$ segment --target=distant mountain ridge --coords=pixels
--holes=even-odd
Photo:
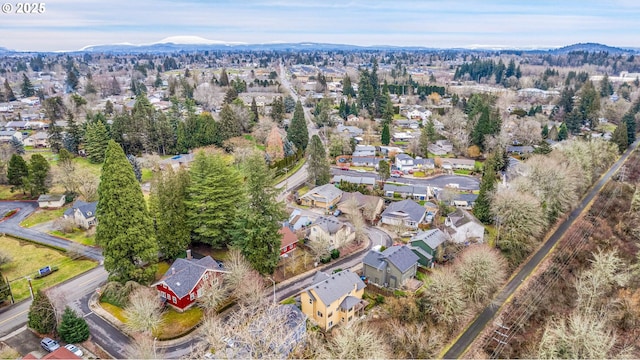
[[[557,48],[542,47],[538,48],[531,46],[516,47],[484,45],[471,45],[463,47],[440,48],[424,46],[406,46],[380,45],[368,46],[344,44],[307,42],[292,43],[278,42],[258,44],[251,44],[239,42],[228,42],[208,39],[196,36],[172,36],[156,42],[147,44],[133,44],[129,43],[90,45],[74,51],[58,51],[68,53],[113,53],[117,54],[193,52],[198,51],[288,51],[311,50],[329,51],[370,50],[443,51],[449,50],[475,52],[510,52],[564,54],[574,51],[601,52],[605,51],[613,54],[632,53],[638,53],[640,49],[625,49],[597,43],[579,43]],[[38,53],[38,51],[14,51],[0,47],[0,53]]]

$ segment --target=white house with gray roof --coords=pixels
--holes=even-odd
[[[484,227],[480,221],[467,211],[460,208],[448,215],[445,221],[445,230],[449,235],[453,242],[458,243],[478,242],[482,243],[484,240]]]
[[[355,239],[355,233],[351,224],[340,221],[335,217],[331,216],[319,216],[308,228],[308,238],[312,241],[317,241],[321,239],[328,239],[330,243],[330,249],[335,249]]]
[[[394,226],[405,226],[411,229],[417,229],[419,224],[423,222],[426,214],[426,209],[412,200],[402,200],[404,201],[394,202],[389,205],[381,215],[381,220],[383,224]]]
[[[365,256],[363,260],[363,274],[370,282],[379,286],[391,289],[399,289],[410,279],[415,277],[417,269],[419,257],[406,246],[395,245],[388,248],[381,252],[374,250],[370,250]]]
[[[77,226],[86,230],[97,223],[95,216],[97,206],[97,202],[85,202],[80,200],[76,200],[71,207],[64,212],[63,217],[67,219],[72,219]]]
[[[319,186],[311,190],[299,198],[302,205],[327,209],[330,209],[339,202],[343,192],[333,184],[324,184],[326,185]]]

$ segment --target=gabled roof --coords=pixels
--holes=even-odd
[[[171,266],[159,281],[153,286],[163,283],[169,287],[175,294],[179,298],[186,296],[192,291],[206,272],[209,271],[223,272],[224,270],[222,265],[209,256],[196,260],[189,260],[180,258],[175,260]]]
[[[363,208],[369,204],[373,205],[377,205],[381,198],[376,196],[368,195],[363,195],[362,193],[358,192],[349,193],[345,192],[342,196],[341,200],[338,204],[339,207],[347,204],[351,201],[355,200],[358,208]]]
[[[319,275],[320,272],[316,273],[313,285],[312,285],[304,290],[307,291],[314,290],[317,295],[324,304],[328,305],[334,302],[338,299],[350,293],[351,291],[363,289],[365,285],[358,275],[348,270],[344,270],[337,273],[330,275],[327,274]],[[315,280],[319,280],[322,276],[326,279],[315,283]]]
[[[385,249],[382,253],[385,259],[391,263],[403,273],[408,270],[418,262],[419,258],[406,246],[395,245]]]
[[[468,193],[459,193],[454,197],[453,201],[465,201],[471,203],[475,202],[478,196],[478,194]]]
[[[65,197],[64,193],[59,195],[55,194],[42,194],[44,195],[40,195],[37,200],[38,202],[49,201],[58,201]]]
[[[278,232],[282,237],[281,244],[281,248],[287,247],[288,246],[297,242],[297,238],[290,228],[285,226],[281,228]]]
[[[446,236],[441,230],[437,229],[430,229],[432,230],[422,231],[419,232],[411,238],[409,244],[414,245],[418,242],[423,242],[432,249],[436,250],[436,248],[447,240]]]
[[[363,259],[363,264],[368,265],[378,270],[382,270],[386,267],[386,263],[382,254],[382,253],[379,252],[375,250],[370,250],[365,256]]]
[[[471,222],[478,224],[482,227],[482,225],[473,215],[466,211],[462,209],[457,209],[457,210],[447,215],[449,220],[456,228],[464,225]]]
[[[338,220],[334,217],[321,216],[316,219],[316,221],[309,226],[319,226],[325,232],[331,235],[336,233],[338,231],[344,226],[346,226],[346,224]]]
[[[426,209],[415,202],[411,200],[402,200],[404,201],[395,202],[389,205],[382,214],[382,217],[401,217],[408,216],[412,220],[417,222],[421,220],[426,212]]]
[[[71,207],[64,212],[64,216],[73,216],[76,209],[81,212],[83,216],[87,219],[95,216],[97,206],[97,202],[85,202],[81,200],[76,200]]]
[[[349,183],[356,184],[372,185],[371,186],[375,185],[375,178],[370,177],[356,176],[339,175],[335,175],[332,179],[331,183],[339,183],[342,181]]]
[[[356,297],[352,296],[347,296],[341,303],[340,305],[339,305],[341,309],[346,311],[352,308],[356,305],[362,301],[362,300]]]
[[[389,191],[400,193],[426,195],[428,194],[427,189],[426,187],[418,186],[408,186],[396,185],[388,183],[385,183],[383,190],[386,192]]]
[[[301,197],[304,198],[316,198],[314,199],[322,198],[327,202],[331,202],[337,198],[341,197],[343,192],[332,184],[324,184],[326,185],[319,186],[311,190]]]
[[[396,156],[396,160],[402,161],[405,160],[413,160],[415,159],[406,154],[397,154]]]

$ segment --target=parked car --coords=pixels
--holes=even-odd
[[[83,355],[83,351],[76,346],[72,344],[68,344],[64,346],[65,348],[74,354],[79,357],[82,357]]]
[[[337,217],[342,214],[341,210],[337,209],[339,210],[335,210],[333,214],[333,216]]]
[[[42,339],[40,343],[43,349],[49,352],[52,352],[56,350],[60,347],[59,343],[51,338],[46,337]]]

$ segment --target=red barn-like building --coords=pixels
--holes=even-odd
[[[153,285],[159,292],[161,297],[170,305],[180,311],[184,311],[193,305],[198,297],[202,296],[202,282],[212,276],[220,276],[224,271],[222,264],[219,263],[209,256],[197,260],[193,259],[176,259],[169,269],[158,282]]]
[[[292,251],[296,248],[298,240],[296,236],[290,228],[284,225],[278,232],[282,236],[280,252],[280,256],[283,256],[288,253]]]

